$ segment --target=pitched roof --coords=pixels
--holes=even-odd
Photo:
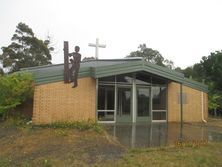
[[[207,86],[201,83],[185,78],[183,74],[173,70],[163,67],[149,63],[140,58],[128,58],[126,59],[110,59],[92,60],[81,62],[79,74],[79,78],[90,76],[94,78],[98,78],[115,75],[134,72],[143,71],[174,81],[179,83],[183,83],[185,85],[201,91],[207,92],[208,90]],[[42,84],[61,81],[63,80],[63,76],[64,64],[58,64],[56,65],[48,65],[35,67],[27,68],[22,69],[22,71],[27,71],[33,73],[34,80],[36,85]]]

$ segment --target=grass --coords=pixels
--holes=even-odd
[[[51,124],[41,125],[36,125],[28,124],[28,123],[30,120],[23,116],[19,114],[15,115],[14,115],[1,122],[0,122],[2,127],[9,128],[9,127],[14,128],[22,128],[29,129],[29,130],[33,128],[44,128],[61,129],[56,132],[59,135],[65,135],[63,130],[62,129],[77,129],[81,131],[94,131],[98,133],[100,133],[104,132],[104,127],[96,122],[91,120],[85,121],[66,122],[56,122]]]
[[[71,128],[77,129],[81,131],[89,130],[94,131],[98,133],[102,133],[104,130],[103,126],[102,125],[97,123],[97,122],[89,120],[90,121],[83,121],[67,122],[58,122],[46,125],[42,125],[39,127],[46,127],[56,129],[73,129]]]
[[[106,130],[100,125],[92,121],[57,123],[49,124],[51,125],[37,126],[27,125],[27,119],[19,117],[14,117],[0,123],[0,167],[17,166],[41,166],[45,167],[58,166],[95,166],[110,167],[114,166],[119,167],[132,167],[136,166],[140,167],[147,166],[175,167],[173,166],[184,167],[188,166],[191,167],[207,167],[222,166],[222,141],[218,142],[208,143],[204,141],[201,143],[195,143],[189,142],[177,144],[171,146],[155,148],[132,149],[124,148],[107,138],[106,133],[101,133]],[[221,125],[220,121],[214,124]]]
[[[94,163],[86,163],[89,157],[87,149],[79,152],[78,156],[72,156],[75,165],[80,166],[94,166],[113,167],[111,166],[120,167],[135,167],[133,166],[142,167],[150,166],[171,167],[213,167],[222,166],[222,142],[217,143],[209,143],[208,145],[197,147],[185,147],[179,148],[174,146],[170,146],[158,148],[134,149],[130,149],[124,154],[120,157],[114,160],[107,160],[101,161],[97,159]],[[37,165],[33,165],[33,161],[28,161],[20,162],[21,166],[44,166],[48,167],[62,165],[67,163],[67,159],[58,159],[54,157],[50,157],[49,154],[47,158],[43,157],[37,160]],[[0,156],[0,166],[4,167],[11,166],[11,162],[10,158],[6,157],[2,158]],[[73,163],[68,164],[68,166],[72,166]]]
[[[19,127],[24,126],[26,125],[28,121],[30,121],[29,119],[24,116],[20,114],[13,114],[15,115],[10,115],[7,119],[3,120],[0,121],[0,124],[1,122],[2,126],[7,127]]]
[[[207,125],[210,126],[222,128],[222,118],[216,118],[210,117],[208,120]]]
[[[144,166],[157,166],[166,167],[170,166],[187,167],[185,166],[194,167],[201,166],[205,167],[222,166],[222,142],[218,143],[209,143],[208,145],[197,147],[181,147],[171,146],[159,148],[136,149],[132,149],[127,152],[123,157],[123,158],[117,161],[108,163],[106,164],[110,164],[106,166],[117,166],[122,167],[126,166],[128,167],[139,166],[143,167]]]

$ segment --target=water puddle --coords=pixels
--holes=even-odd
[[[183,125],[183,128],[181,128],[181,125],[176,123],[151,123],[153,124],[149,124],[143,125],[139,124],[123,125],[124,124],[116,125],[109,125],[108,128],[108,132],[114,139],[119,141],[119,142],[125,146],[133,148],[142,147],[153,147],[164,146],[174,144],[182,139],[183,141],[188,142],[195,142],[218,141],[222,141],[222,129],[221,131],[215,130],[206,126],[201,126],[186,124]]]

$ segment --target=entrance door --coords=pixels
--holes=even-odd
[[[119,89],[118,87],[117,93],[118,91],[117,96],[117,110],[116,121],[119,122],[131,122],[132,120],[131,107],[132,109],[131,105],[132,93],[131,88],[124,87],[120,87]]]
[[[150,102],[151,104],[150,99],[150,88],[148,87],[140,87],[138,88],[137,89],[137,122],[142,121],[146,122],[150,121],[150,109],[151,111]]]

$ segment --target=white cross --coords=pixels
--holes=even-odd
[[[96,43],[95,44],[91,43],[88,44],[88,46],[95,47],[95,58],[98,59],[98,48],[101,47],[99,48],[104,48],[107,46],[103,44],[99,44],[99,40],[100,39],[96,38]]]

